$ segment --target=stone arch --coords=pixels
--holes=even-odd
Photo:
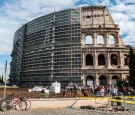
[[[115,54],[111,54],[111,65],[118,65],[118,56]]]
[[[129,55],[125,54],[124,55],[124,65],[129,65]]]
[[[107,80],[105,76],[106,75],[102,75],[100,76],[99,77],[99,85],[107,85]]]
[[[91,35],[86,35],[85,40],[85,44],[93,44],[93,39]]]
[[[115,36],[113,35],[109,35],[109,43],[110,45],[114,45],[115,43]]]
[[[117,85],[119,78],[117,75],[113,75],[115,76],[112,76],[112,85]]]
[[[86,77],[86,85],[93,86],[94,84],[94,80],[93,76],[90,75]]]
[[[101,34],[100,33],[97,37],[97,41],[96,39],[97,43],[98,44],[104,44],[104,36]]]
[[[86,65],[93,65],[93,56],[90,54],[89,53],[86,57]]]
[[[117,33],[113,32],[111,32],[107,34],[114,36],[115,39],[117,37]]]
[[[98,65],[105,65],[105,56],[103,54],[99,54],[98,57]]]

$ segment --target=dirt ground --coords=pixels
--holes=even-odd
[[[28,92],[28,88],[17,88],[13,89],[11,88],[6,90],[6,94],[7,96],[12,94],[14,93],[16,97],[20,97],[21,95],[26,97],[29,98],[68,98],[83,97],[93,97],[95,96],[88,91],[86,90],[78,91],[80,90],[70,91],[65,91],[60,93],[54,94],[56,93],[50,93],[49,95],[45,95],[45,93],[43,92]],[[4,94],[4,89],[0,89],[0,98],[3,98]]]

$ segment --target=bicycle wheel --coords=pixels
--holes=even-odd
[[[31,102],[28,100],[26,100],[27,106],[26,110],[29,110],[31,106]]]
[[[25,111],[27,108],[27,103],[25,101],[21,101],[19,104],[19,108],[23,111]]]

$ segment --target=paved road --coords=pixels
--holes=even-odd
[[[134,113],[129,111],[121,112],[123,111],[118,112],[102,111],[94,110],[90,110],[84,109],[86,110],[82,109],[51,109],[49,110],[43,109],[41,110],[33,110],[25,111],[13,110],[6,112],[0,112],[0,115],[106,115],[104,114],[109,115],[135,115],[135,111]]]

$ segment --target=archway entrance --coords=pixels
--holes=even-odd
[[[98,57],[98,65],[105,65],[105,58],[103,54],[99,54]]]
[[[102,74],[99,78],[99,85],[107,85],[107,81],[105,76],[103,75]]]
[[[118,58],[116,54],[112,54],[111,57],[111,65],[118,65]]]
[[[90,54],[86,56],[86,65],[93,65],[93,59],[92,54],[91,56]]]
[[[112,85],[117,85],[119,77],[118,79],[118,75],[117,77],[116,75],[112,77]]]
[[[94,85],[94,81],[93,76],[87,76],[86,81],[86,85],[90,86]]]

